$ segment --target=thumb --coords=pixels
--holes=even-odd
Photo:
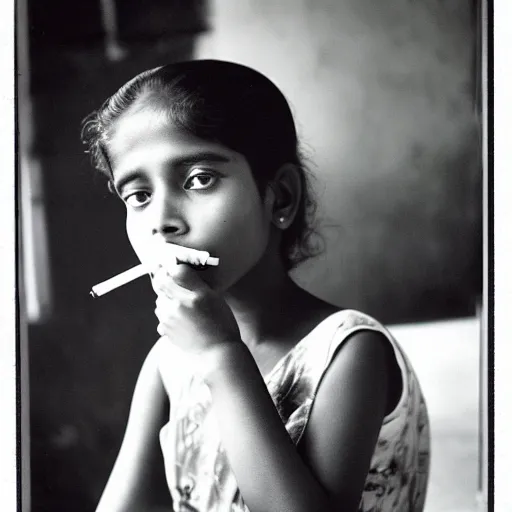
[[[184,263],[178,263],[171,265],[166,269],[174,284],[180,287],[188,290],[197,292],[206,291],[210,289],[201,276],[201,272],[189,265]]]

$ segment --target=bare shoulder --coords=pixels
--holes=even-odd
[[[148,353],[144,362],[144,365],[147,364],[155,371],[160,372],[160,367],[159,363],[164,355],[166,349],[166,345],[164,337],[160,337],[151,348]]]
[[[371,373],[375,371],[379,373],[386,373],[389,368],[388,362],[394,359],[394,350],[391,343],[383,333],[371,330],[360,330],[350,335],[341,346],[333,362],[332,371],[341,371],[346,365],[354,370]]]
[[[169,501],[165,478],[161,461],[161,452],[158,433],[168,419],[168,410],[169,404],[159,371],[159,341],[150,350],[142,365],[134,390],[127,424],[121,447],[114,467],[96,511],[131,510],[146,510],[155,500],[164,502]]]
[[[372,395],[372,390],[378,388],[380,392],[384,391],[385,415],[393,410],[398,402],[402,391],[402,378],[401,371],[396,358],[394,349],[389,339],[381,332],[369,330],[361,330],[352,334],[343,342],[327,372],[326,381],[330,388],[326,385],[323,392],[327,394],[336,392],[343,381],[352,387],[350,392],[354,399],[364,399],[366,393]]]
[[[150,404],[154,407],[161,407],[167,402],[168,397],[161,374],[161,362],[163,358],[163,352],[165,348],[164,339],[160,338],[149,351],[142,365],[137,381],[134,393],[132,407],[136,407],[143,403]]]
[[[335,503],[347,505],[347,510],[355,509],[361,494],[381,427],[389,405],[390,373],[390,357],[394,357],[392,345],[382,333],[370,331],[360,331],[353,334],[342,343],[320,384],[300,446],[301,453]]]
[[[160,338],[150,349],[143,362],[136,381],[132,397],[125,439],[135,436],[136,439],[141,435],[146,435],[147,427],[156,425],[163,422],[166,416],[166,410],[168,406],[168,396],[160,372],[160,363],[161,359],[162,343]]]
[[[394,350],[388,339],[380,332],[366,330],[353,333],[341,344],[320,385],[318,395],[320,399],[324,398],[329,401],[339,399],[340,394],[344,402],[348,400],[353,401],[369,398],[369,395],[374,395],[377,399],[385,389],[384,398],[387,398],[387,392],[393,371]]]

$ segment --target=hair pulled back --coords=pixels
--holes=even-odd
[[[288,270],[314,254],[315,250],[310,240],[313,233],[310,223],[315,206],[311,198],[307,171],[300,155],[294,119],[287,101],[279,89],[264,75],[248,67],[238,64],[214,60],[196,60],[171,64],[142,72],[124,85],[101,106],[99,110],[88,116],[84,122],[82,137],[92,157],[94,166],[111,180],[112,176],[109,160],[109,138],[116,120],[124,113],[139,102],[165,112],[171,121],[190,133],[205,140],[221,144],[243,155],[249,164],[259,191],[262,197],[268,183],[272,181],[277,171],[285,164],[294,164],[299,171],[303,192],[294,222],[282,233],[281,254]]]

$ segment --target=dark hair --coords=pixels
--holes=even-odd
[[[314,255],[316,251],[311,239],[314,232],[310,224],[316,206],[311,197],[308,174],[299,150],[295,125],[289,105],[281,92],[270,80],[260,73],[243,65],[213,60],[196,60],[171,64],[143,72],[125,84],[96,111],[84,120],[82,139],[88,146],[95,167],[112,179],[108,155],[109,134],[116,119],[139,100],[149,104],[153,99],[164,109],[171,120],[199,138],[221,144],[243,155],[247,159],[261,195],[280,167],[288,163],[294,164],[299,170],[302,183],[303,193],[295,220],[282,234],[281,253],[287,269],[291,269],[299,263]]]

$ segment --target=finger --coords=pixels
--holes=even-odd
[[[151,283],[154,290],[157,295],[163,294],[169,298],[173,298],[175,293],[178,291],[175,286],[171,276],[167,270],[163,267],[158,267],[152,275]]]
[[[160,295],[159,295],[156,301],[155,314],[160,321],[165,321],[165,320],[173,317],[176,313],[179,306],[179,301]]]
[[[186,264],[179,264],[170,267],[167,271],[172,279],[172,283],[176,286],[171,289],[176,292],[180,293],[180,290],[185,290],[197,292],[204,292],[210,290],[209,286],[206,283],[201,276],[201,272]]]

